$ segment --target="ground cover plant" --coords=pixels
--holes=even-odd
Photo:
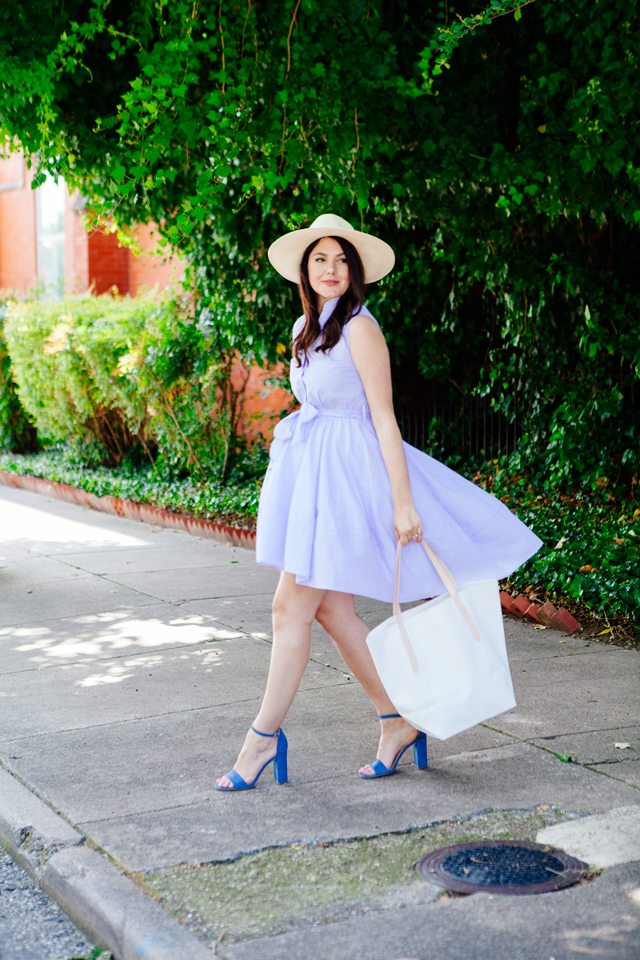
[[[255,529],[261,482],[255,478],[256,472],[263,473],[263,457],[249,456],[239,462],[237,468],[240,479],[230,480],[224,484],[217,480],[173,479],[162,475],[151,466],[132,467],[129,463],[118,468],[90,467],[60,446],[31,456],[0,453],[0,470],[17,475],[33,476],[73,486],[100,497],[109,495],[204,519],[221,520],[242,529]]]
[[[607,496],[570,496],[557,491],[537,494],[529,479],[516,471],[516,456],[485,466],[484,470],[467,471],[468,477],[501,499],[544,541],[541,550],[503,584],[514,592],[525,592],[539,603],[547,599],[564,604],[584,620],[593,620],[601,637],[636,645],[640,624],[640,509],[633,504],[610,503]],[[99,496],[111,495],[193,516],[222,520],[243,529],[255,529],[262,478],[268,453],[260,447],[239,457],[229,482],[162,477],[154,467],[125,464],[119,468],[89,467],[61,445],[36,455],[0,454],[0,471],[38,477],[75,486]]]
[[[539,477],[537,483],[521,470],[522,462],[517,454],[485,466],[469,477],[498,497],[543,540],[543,548],[509,578],[508,586],[515,592],[526,592],[532,599],[543,600],[548,599],[565,603],[570,609],[600,618],[601,635],[628,639],[640,630],[640,508],[635,500],[618,501],[608,490],[608,482],[601,483],[599,494],[575,492],[568,495],[552,485],[544,486]]]

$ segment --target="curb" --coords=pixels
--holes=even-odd
[[[196,939],[161,906],[143,893],[136,885],[102,854],[86,846],[82,835],[26,788],[5,769],[0,768],[0,839],[10,854],[62,908],[93,941],[120,960],[212,960],[213,953]]]
[[[0,471],[0,485],[22,489],[42,495],[83,506],[105,513],[157,526],[186,532],[192,535],[215,540],[219,542],[255,551],[256,531],[242,530],[217,521],[196,518],[155,507],[150,505],[110,496],[100,497],[69,485],[31,476],[15,474]]]

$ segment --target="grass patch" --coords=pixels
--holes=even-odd
[[[354,916],[437,900],[443,891],[417,877],[414,864],[429,852],[447,845],[485,839],[514,839],[534,841],[539,829],[572,818],[556,809],[530,811],[497,811],[395,834],[315,846],[295,845],[243,856],[231,863],[191,864],[140,875],[137,882],[157,899],[198,938],[212,945],[224,938],[224,943],[277,935],[296,928],[344,920]]]

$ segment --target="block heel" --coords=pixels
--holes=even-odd
[[[413,756],[415,766],[419,769],[427,768],[428,764],[426,733],[420,731],[417,738],[413,743]]]
[[[288,742],[282,730],[279,733],[276,757],[274,761],[274,775],[275,781],[279,784],[287,783],[288,777],[287,758]]]
[[[413,752],[414,764],[419,769],[424,769],[428,766],[426,734],[420,730],[415,739],[405,746],[397,755],[391,768],[387,768],[378,758],[368,765],[373,769],[374,774],[366,774],[360,773],[359,776],[364,779],[373,779],[390,775],[394,773],[401,758],[405,751],[411,746],[413,746]],[[379,720],[395,718],[400,718],[401,714],[393,714],[389,715],[380,715]]]
[[[254,788],[262,773],[269,764],[274,763],[274,778],[279,785],[287,782],[287,754],[288,744],[284,732],[280,729],[273,734],[268,734],[260,732],[252,725],[251,730],[259,736],[272,738],[277,737],[278,739],[276,755],[267,761],[262,767],[252,782],[248,783],[233,769],[225,775],[231,782],[233,786],[227,787],[219,786],[216,782],[215,789],[221,792],[234,792]]]

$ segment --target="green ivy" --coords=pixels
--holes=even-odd
[[[540,597],[559,598],[586,606],[601,616],[626,618],[640,629],[640,508],[621,507],[608,499],[607,484],[602,484],[600,496],[572,496],[554,492],[549,495],[532,484],[529,478],[518,471],[518,456],[505,458],[478,472],[471,478],[501,499],[542,539],[544,545],[531,559],[510,577],[511,584],[521,590],[529,589]]]
[[[635,496],[640,457],[637,310],[640,294],[638,225],[640,221],[640,83],[640,0],[539,0],[525,5],[462,0],[455,11],[444,1],[289,0],[276,4],[176,0],[172,3],[70,0],[62,7],[36,0],[27,6],[9,4],[0,23],[0,125],[38,164],[37,176],[62,175],[88,195],[95,217],[115,218],[122,229],[142,220],[156,221],[163,242],[179,247],[188,259],[197,319],[220,359],[234,353],[274,362],[299,310],[294,289],[270,270],[265,251],[277,235],[330,209],[385,237],[397,251],[397,270],[371,292],[370,306],[383,325],[398,367],[416,364],[422,376],[488,395],[508,419],[520,416],[528,438],[520,451],[528,469],[556,489],[590,488],[606,480],[617,498]]]

